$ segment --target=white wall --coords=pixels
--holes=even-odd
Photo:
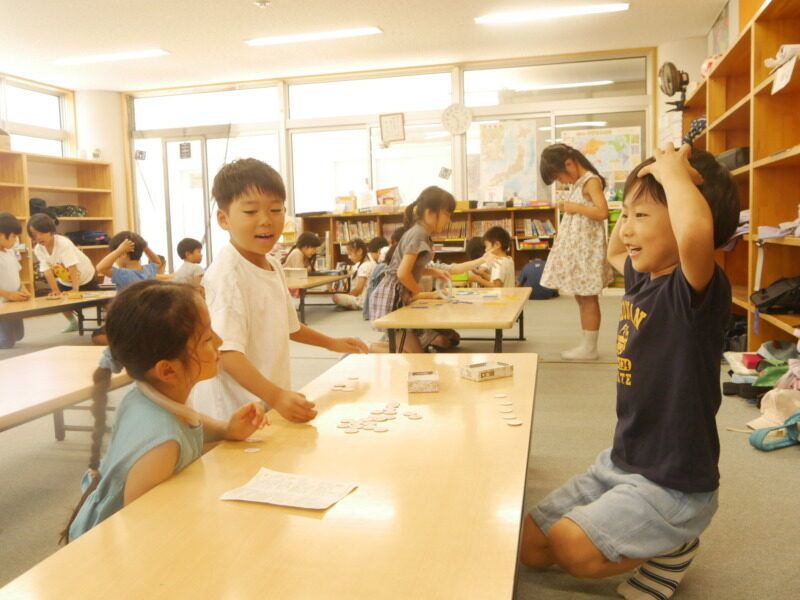
[[[121,93],[105,91],[75,91],[77,145],[80,157],[91,158],[95,148],[100,150],[100,160],[112,163],[113,181],[113,195],[115,226],[115,231],[127,229],[134,224],[128,224],[125,176],[125,162],[127,158],[124,153],[123,136],[123,118]]]
[[[663,44],[657,47],[657,69],[666,62],[673,62],[679,70],[687,72],[689,76],[689,93],[693,90],[696,84],[701,81],[700,68],[703,61],[706,57],[706,49],[707,41],[705,36],[701,37],[697,36]],[[681,124],[680,113],[667,113],[672,106],[666,105],[666,101],[675,101],[679,99],[679,94],[670,97],[665,96],[658,88],[657,93],[658,139],[659,144],[667,141],[678,142],[681,137]]]

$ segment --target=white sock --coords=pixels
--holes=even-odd
[[[598,341],[599,331],[583,330],[583,345],[585,350],[590,353],[597,353],[597,347]]]
[[[692,562],[699,548],[699,539],[694,539],[665,555],[648,560],[635,570],[634,575],[617,587],[617,592],[627,600],[667,600],[674,594]]]

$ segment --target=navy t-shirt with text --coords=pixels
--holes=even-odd
[[[634,271],[629,257],[625,265],[625,289],[617,335],[618,376],[617,383],[617,422],[611,459],[622,470],[640,474],[659,485],[688,493],[707,492],[717,489],[719,484],[718,462],[720,449],[715,417],[721,403],[720,366],[725,329],[731,309],[731,287],[725,275],[718,265],[705,292],[700,296],[692,289],[679,266],[671,273],[651,280],[650,274]]]

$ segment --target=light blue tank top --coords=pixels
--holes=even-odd
[[[177,473],[202,455],[203,441],[202,426],[190,426],[148,398],[135,384],[122,400],[118,409],[108,450],[100,465],[101,478],[97,488],[89,495],[70,527],[68,540],[72,541],[123,507],[125,485],[129,471],[140,458],[154,448],[168,441],[175,440],[179,445],[179,457],[173,473]],[[88,470],[82,481],[82,491],[86,490],[92,481]]]

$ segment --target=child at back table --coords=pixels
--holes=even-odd
[[[176,249],[179,256],[183,261],[181,265],[174,273],[171,280],[178,283],[186,283],[200,286],[204,271],[201,265],[202,261],[202,243],[196,239],[190,238],[184,238],[178,244]]]
[[[220,339],[212,329],[209,314],[201,295],[195,288],[185,285],[148,280],[133,284],[119,294],[111,304],[107,321],[107,331],[111,360],[106,359],[95,373],[92,410],[95,419],[89,468],[82,481],[83,496],[62,536],[63,540],[72,541],[174,474],[182,470],[201,455],[204,444],[224,439],[244,440],[267,422],[260,402],[243,406],[224,423],[196,413],[185,405],[190,391],[197,382],[214,376],[218,369]],[[105,426],[107,395],[112,370],[119,372],[123,367],[136,382],[134,387],[126,394],[117,411],[110,444],[101,463],[99,457]]]
[[[162,264],[158,255],[150,249],[146,241],[137,233],[130,231],[122,231],[113,236],[109,243],[110,252],[97,264],[96,268],[99,275],[110,278],[118,291],[123,290],[131,284],[148,279],[156,279]],[[147,255],[149,262],[142,266],[141,259],[143,254]]]
[[[483,237],[483,243],[485,251],[496,256],[497,260],[491,265],[491,269],[487,276],[479,272],[470,272],[468,281],[477,283],[483,287],[515,287],[515,272],[513,259],[509,255],[511,247],[511,238],[508,232],[500,226],[495,226],[486,231]]]
[[[363,308],[368,285],[369,278],[376,264],[373,255],[364,241],[358,238],[354,238],[346,245],[348,257],[352,264],[351,271],[349,293],[338,293],[333,295],[332,300],[338,307],[350,310],[358,310]]]
[[[355,338],[331,338],[300,323],[287,288],[286,280],[280,263],[269,254],[283,231],[285,216],[285,188],[281,177],[273,168],[258,160],[247,158],[224,165],[214,179],[213,195],[218,205],[217,219],[221,227],[230,233],[230,244],[222,247],[204,276],[203,283],[213,326],[223,339],[220,371],[218,376],[198,385],[192,393],[192,406],[217,418],[227,418],[239,407],[252,401],[263,401],[287,419],[298,422],[308,421],[316,415],[314,404],[301,395],[291,391],[291,370],[289,358],[289,340],[322,347],[334,352],[350,353],[367,352],[366,344]]]
[[[622,214],[609,240],[608,259],[615,268],[625,274],[625,289],[617,336],[617,422],[612,448],[601,452],[586,474],[578,475],[544,499],[524,521],[520,560],[531,567],[544,568],[556,563],[575,576],[595,578],[617,575],[636,569],[617,589],[626,599],[667,599],[673,594],[696,554],[701,533],[708,527],[717,508],[720,446],[715,419],[721,400],[719,380],[725,329],[730,315],[731,289],[724,272],[715,264],[714,249],[726,243],[738,225],[739,204],[737,187],[729,173],[711,154],[685,146],[676,152],[671,145],[637,167],[626,181]]]
[[[572,185],[568,201],[561,203],[560,209],[563,214],[554,243],[541,278],[541,285],[574,295],[579,307],[583,336],[580,346],[560,353],[564,360],[594,360],[598,359],[597,344],[601,318],[599,300],[599,295],[612,278],[611,269],[606,259],[606,234],[604,222],[608,214],[608,207],[603,191],[606,183],[597,170],[580,151],[564,144],[555,144],[543,149],[540,164],[540,172],[543,180],[548,186],[554,181]]]
[[[31,295],[21,281],[19,274],[21,270],[21,264],[18,256],[14,248],[22,231],[21,223],[11,213],[3,212],[0,215],[0,303],[7,302],[18,302],[30,299]],[[22,319],[7,319],[0,321],[0,349],[6,349],[11,348],[24,337],[24,327]]]

